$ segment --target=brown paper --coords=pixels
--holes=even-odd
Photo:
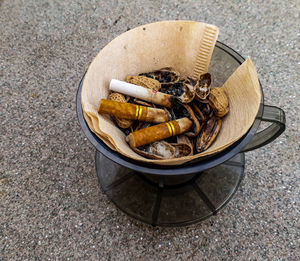
[[[126,156],[139,161],[165,165],[178,165],[196,158],[216,153],[226,148],[242,137],[249,129],[253,123],[259,108],[261,96],[260,88],[254,64],[249,59],[242,64],[225,83],[223,87],[229,98],[230,111],[223,120],[221,131],[216,140],[209,149],[202,153],[191,156],[168,160],[153,160],[144,158],[133,151],[125,141],[125,135],[115,124],[109,116],[98,114],[97,109],[100,99],[107,99],[109,93],[108,89],[110,80],[115,79],[124,80],[126,76],[153,71],[165,67],[172,67],[183,75],[192,77],[195,72],[195,65],[199,59],[199,54],[201,50],[203,36],[208,25],[203,23],[188,21],[164,21],[141,26],[126,32],[116,38],[103,48],[90,65],[83,82],[82,93],[82,105],[85,118],[91,130],[106,144],[111,148]],[[209,64],[214,44],[216,39],[211,41],[210,48],[205,47],[205,51],[209,54],[205,64]],[[217,37],[218,28],[209,24],[209,28],[215,28]],[[208,70],[205,66],[200,70]]]

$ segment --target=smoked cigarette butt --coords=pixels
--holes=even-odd
[[[126,141],[129,143],[130,147],[134,148],[147,144],[168,138],[172,136],[178,135],[187,131],[191,128],[192,124],[192,121],[187,118],[182,118],[180,119],[171,121],[146,128],[131,133],[126,137]]]
[[[137,98],[141,99],[145,101],[170,108],[172,105],[172,99],[175,98],[171,95],[160,92],[140,86],[122,81],[114,79],[112,79],[110,83],[109,89],[116,92],[120,93]]]
[[[168,122],[168,117],[167,113],[163,109],[159,109],[128,103],[124,103],[111,100],[101,99],[99,105],[98,112],[111,115],[121,119],[137,120],[157,123]]]

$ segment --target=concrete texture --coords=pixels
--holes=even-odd
[[[145,1],[70,1],[34,1],[0,0],[0,84],[1,88],[0,131],[1,138],[0,193],[1,206],[0,219],[0,260],[211,260],[299,260],[299,58],[299,2],[295,1],[209,1]],[[75,106],[75,95],[80,78],[95,55],[112,39],[128,29],[151,21],[181,19],[203,21],[215,24],[220,28],[219,39],[246,57],[250,56],[257,68],[264,89],[265,103],[281,107],[287,112],[287,131],[274,142],[260,149],[246,154],[246,176],[241,187],[229,205],[216,216],[202,223],[182,228],[154,228],[131,219],[116,208],[99,188],[94,167],[94,150],[83,134],[77,121]]]

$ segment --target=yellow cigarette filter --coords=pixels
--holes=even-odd
[[[122,119],[137,120],[151,122],[156,123],[160,123],[168,121],[168,117],[167,112],[163,110],[134,104],[130,103],[123,103],[115,101],[110,100],[102,99],[99,105],[98,112],[101,114],[108,114]]]
[[[191,120],[187,118],[182,118],[180,119],[171,121],[163,123],[146,128],[130,133],[126,138],[126,140],[132,148],[141,147],[139,146],[145,145],[150,143],[168,138],[172,136],[178,135],[183,133],[187,131],[191,128],[192,124]]]

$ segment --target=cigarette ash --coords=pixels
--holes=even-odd
[[[196,116],[199,121],[200,124],[202,125],[206,123],[213,115],[213,111],[209,103],[205,103],[202,101],[197,101],[196,98],[193,102],[192,106]]]
[[[164,72],[159,80],[161,83],[167,83],[173,80],[172,78],[172,74],[171,76],[170,72]]]
[[[178,82],[176,83],[171,85],[163,86],[161,87],[159,91],[170,95],[176,96],[180,96],[184,93],[183,84],[182,82]]]
[[[209,96],[211,88],[212,80],[211,74],[207,73],[206,73],[202,75],[201,75],[199,79],[198,84],[196,88],[196,95],[199,99],[204,100]]]
[[[186,117],[190,119],[191,119],[190,115],[187,109],[178,101],[174,101],[172,104],[172,111],[175,119],[178,119]]]
[[[175,148],[170,144],[166,142],[162,141],[157,141],[159,142],[154,142],[150,144],[141,146],[137,148],[137,152],[143,152],[142,155],[147,156],[150,158],[160,158],[167,159],[174,158],[175,156]]]
[[[171,68],[166,67],[168,68],[162,68],[162,69],[151,72],[143,73],[138,75],[148,77],[154,79],[158,81],[163,85],[167,84],[168,85],[178,82],[180,78],[180,74],[176,71]]]
[[[150,145],[148,144],[146,145],[142,145],[144,146],[137,147],[137,149],[144,152],[148,152],[149,148]]]
[[[154,154],[156,154],[163,157],[164,158],[171,158],[173,153],[169,150],[167,148],[164,144],[160,142],[156,142],[156,144],[152,144],[156,146],[150,146],[149,151],[149,153]]]

